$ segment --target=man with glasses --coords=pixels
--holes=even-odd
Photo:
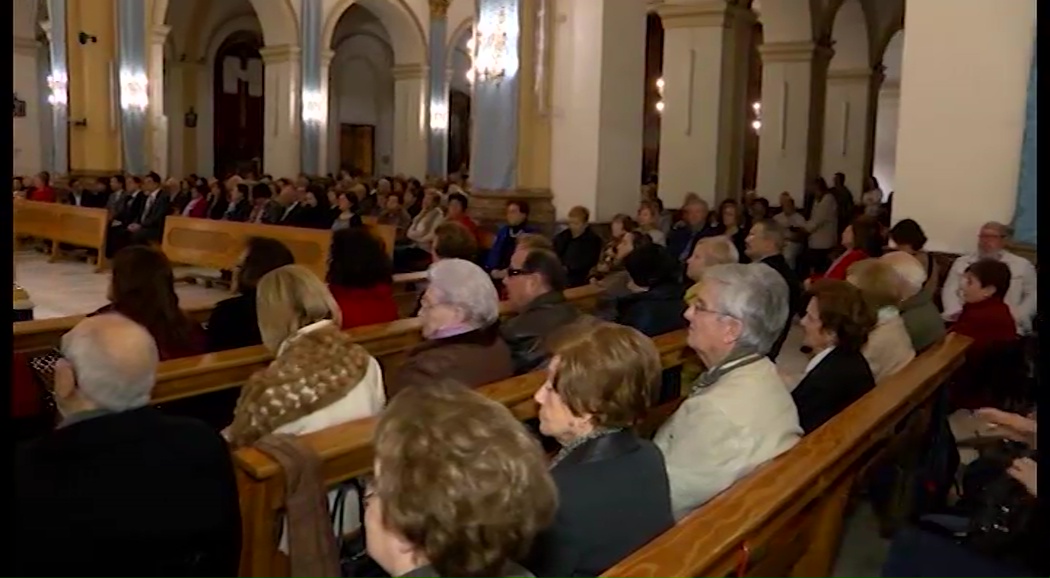
[[[996,259],[1006,264],[1011,272],[1011,279],[1005,300],[1011,311],[1016,322],[1018,335],[1023,336],[1030,334],[1032,330],[1032,322],[1037,310],[1036,288],[1037,284],[1036,269],[1030,261],[1006,250],[1006,245],[1012,234],[1012,230],[1009,226],[994,221],[984,224],[981,228],[978,237],[977,252],[961,256],[955,260],[946,278],[942,292],[943,316],[946,321],[952,322],[957,319],[962,309],[962,301],[959,294],[962,277],[967,268],[980,259]]]

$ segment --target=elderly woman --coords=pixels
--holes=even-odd
[[[419,315],[423,324],[422,333],[425,340],[408,351],[406,359],[386,385],[387,395],[391,398],[403,389],[415,386],[427,386],[442,378],[458,381],[469,387],[475,387],[512,377],[513,369],[510,350],[498,332],[499,304],[496,289],[488,276],[478,265],[462,259],[444,259],[432,265],[428,272],[429,284],[422,298],[422,305]]]
[[[868,341],[862,350],[877,381],[892,376],[915,358],[915,351],[900,312],[899,307],[902,300],[900,277],[890,265],[877,259],[867,259],[856,263],[850,267],[846,280],[860,289],[865,301],[877,317],[876,327],[870,333]]]
[[[701,280],[687,295],[688,343],[708,369],[696,380],[688,397],[656,434],[654,441],[664,454],[670,483],[672,504],[676,520],[681,518],[759,466],[793,447],[802,434],[795,406],[773,362],[768,359],[767,353],[780,334],[789,314],[788,289],[778,272],[761,263],[717,265],[704,270]]]
[[[366,495],[365,523],[368,554],[392,576],[463,577],[526,577],[532,575],[514,561],[525,558],[537,534],[551,523],[557,506],[557,493],[539,444],[506,407],[458,384],[443,381],[424,388],[413,388],[394,398],[380,419],[375,431],[374,481]]]
[[[243,387],[235,409],[233,423],[223,432],[234,446],[249,445],[270,433],[305,434],[377,413],[385,403],[381,369],[377,361],[347,333],[340,330],[341,314],[338,306],[328,290],[312,271],[300,265],[286,265],[263,275],[256,289],[259,327],[263,343],[276,357],[267,368],[253,375]]]
[[[585,331],[565,332],[560,343],[555,343],[546,381],[533,396],[539,405],[540,432],[557,440],[563,446],[552,462],[551,472],[559,492],[559,505],[554,525],[541,534],[526,565],[538,576],[597,576],[673,525],[669,485],[663,455],[653,443],[638,436],[632,428],[641,421],[650,404],[654,385],[660,374],[660,357],[652,341],[632,328],[602,322]]]
[[[624,235],[629,232],[635,230],[636,225],[633,219],[625,214],[616,214],[610,222],[610,238],[604,244],[599,261],[589,273],[588,280],[599,281],[609,274],[621,267],[618,259],[619,245]]]
[[[899,307],[901,316],[916,353],[924,350],[943,338],[946,333],[945,322],[933,301],[931,293],[923,290],[926,280],[926,272],[920,262],[913,256],[903,251],[892,251],[879,259],[887,264],[896,272],[899,279],[902,300]]]
[[[806,366],[804,376],[791,393],[798,411],[800,425],[806,434],[812,432],[875,387],[875,379],[867,361],[861,351],[875,325],[875,318],[863,298],[859,289],[844,281],[826,279],[817,281],[809,291],[810,298],[801,322],[804,334],[802,342],[816,353]]]

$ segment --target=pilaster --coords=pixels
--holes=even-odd
[[[448,26],[447,15],[450,0],[430,0],[429,45],[429,86],[427,134],[428,141],[427,160],[427,175],[443,177],[447,174],[449,111],[449,98],[448,94],[449,80],[445,72],[447,56],[447,47],[445,41]]]
[[[878,94],[883,79],[882,66],[875,68],[828,70],[827,83],[823,161],[823,174],[827,177],[841,171],[846,177],[847,186],[858,196],[864,191],[865,179],[871,175],[874,156],[875,127],[878,105]]]
[[[393,66],[392,73],[395,82],[394,93],[394,118],[393,169],[395,174],[418,177],[426,174],[427,162],[427,145],[425,117],[427,95],[426,88],[427,68],[419,64]]]
[[[301,116],[299,106],[301,91],[300,65],[302,52],[298,46],[289,45],[265,46],[260,52],[264,65],[265,86],[264,91],[264,148],[263,171],[277,177],[293,177],[300,172],[300,124]]]
[[[69,172],[79,174],[113,174],[126,168],[121,153],[123,140],[120,113],[120,76],[118,67],[113,64],[119,60],[117,45],[117,6],[115,0],[58,0],[49,4],[49,9],[62,2],[66,15],[64,32],[68,74]],[[89,31],[93,38],[81,45],[79,35],[83,31]],[[61,145],[56,140],[56,151]],[[55,30],[56,38],[60,31]]]

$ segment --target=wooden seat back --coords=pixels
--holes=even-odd
[[[278,551],[281,517],[285,502],[285,483],[280,465],[263,452],[250,447],[236,450],[234,456],[242,513],[242,553],[241,576],[288,576],[287,558]],[[377,417],[354,421],[300,437],[301,441],[315,452],[322,461],[322,477],[327,488],[371,472],[374,458],[372,443]],[[546,379],[546,371],[534,372],[481,387],[478,392],[508,407],[521,420],[536,418],[538,409],[532,397]],[[693,355],[686,343],[687,330],[680,330],[654,338],[664,368],[678,367]]]
[[[827,576],[835,557],[846,506],[858,474],[890,444],[898,442],[899,427],[931,405],[936,391],[963,362],[971,339],[951,333],[944,340],[927,350],[896,374],[882,381],[869,393],[803,439],[795,447],[738,482],[602,575],[607,577],[712,576]]]
[[[55,260],[59,255],[59,243],[97,250],[98,254],[97,269],[104,268],[106,235],[108,227],[108,212],[103,209],[82,207],[71,205],[23,200],[13,200],[15,238],[23,236],[42,239],[51,243],[51,261]]]

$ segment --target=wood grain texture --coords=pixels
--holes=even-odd
[[[55,203],[48,203],[18,199],[13,201],[13,220],[15,237],[33,237],[48,241],[52,244],[51,260],[59,257],[59,243],[97,250],[100,258],[96,264],[98,271],[104,267],[106,234],[108,226],[107,210]]]

